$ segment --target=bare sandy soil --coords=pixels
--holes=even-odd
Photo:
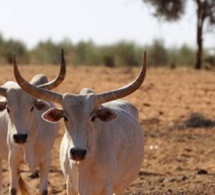
[[[133,103],[139,109],[140,115],[140,121],[144,130],[145,136],[145,156],[143,161],[142,168],[136,181],[130,185],[125,194],[140,195],[201,195],[205,194],[210,195],[215,194],[215,71],[196,71],[192,69],[182,68],[172,70],[168,69],[158,69],[150,68],[147,73],[146,80],[139,90],[124,99]],[[98,92],[120,87],[133,80],[137,75],[139,68],[132,69],[122,68],[111,69],[100,67],[92,67],[88,68],[82,67],[74,67],[68,66],[67,76],[63,84],[55,90],[59,92],[70,92],[77,93],[84,87],[89,87]],[[49,177],[49,190],[50,194],[66,195],[65,182],[59,166],[59,146],[64,130],[62,121],[61,124],[61,129],[54,145],[52,161]],[[51,80],[57,75],[59,66],[19,66],[25,78],[29,80],[34,75],[38,73],[45,73]],[[27,166],[22,166],[22,176],[27,182],[32,194],[38,194],[38,190],[39,178],[35,179],[29,179],[30,172]],[[9,80],[14,80],[11,66],[1,66],[1,72],[0,85]],[[3,184],[4,194],[8,194],[8,177],[7,164],[3,163]]]

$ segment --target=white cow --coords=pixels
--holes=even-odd
[[[67,186],[67,194],[71,195],[75,194],[88,195],[103,195],[122,194],[128,186],[137,176],[142,164],[144,145],[143,132],[139,122],[137,109],[131,104],[125,101],[117,100],[132,93],[140,87],[144,79],[146,71],[146,54],[145,52],[143,67],[138,77],[133,82],[126,86],[119,89],[99,94],[95,93],[89,89],[84,89],[78,94],[71,94],[69,93],[61,94],[35,87],[25,81],[18,70],[16,64],[14,67],[14,73],[17,81],[23,90],[35,97],[56,102],[62,106],[62,109],[52,108],[45,112],[42,116],[47,121],[55,123],[63,117],[65,122],[65,133],[62,140],[60,150],[60,159],[61,167],[65,177]]]
[[[51,151],[59,128],[59,124],[54,124],[48,123],[41,118],[42,113],[43,113],[50,108],[55,108],[54,104],[52,103],[37,99],[23,91],[16,82],[10,81],[0,87],[0,94],[1,96],[0,101],[0,165],[2,160],[8,160],[9,167],[10,181],[9,194],[16,195],[19,189],[24,194],[28,194],[28,190],[20,175],[19,167],[22,162],[25,162],[29,167],[32,173],[35,173],[37,167],[39,166],[40,170],[40,177],[41,179],[39,189],[39,193],[43,195],[47,194],[48,180],[48,175],[50,167],[51,155]],[[48,83],[47,77],[43,75],[37,75],[32,79],[31,84],[37,86],[50,89],[54,88],[60,84],[63,80],[65,75],[65,66],[63,56],[63,50],[62,53],[62,64],[59,76],[52,82]],[[2,186],[2,173],[0,176],[0,191]],[[0,172],[3,168],[0,166]]]

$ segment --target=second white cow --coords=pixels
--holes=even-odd
[[[24,194],[28,194],[28,190],[25,185],[25,184],[20,175],[19,167],[23,162],[28,165],[32,173],[35,173],[37,167],[39,166],[40,172],[40,179],[39,194],[44,195],[48,194],[47,188],[48,186],[48,175],[50,167],[51,153],[54,142],[58,132],[59,126],[58,124],[52,124],[45,121],[41,118],[42,114],[49,109],[55,107],[53,103],[37,99],[23,91],[16,82],[10,81],[0,87],[0,174],[2,170],[1,164],[2,159],[7,160],[9,165],[10,182],[9,194],[14,195],[18,194],[19,189]],[[54,88],[62,82],[65,76],[65,65],[62,50],[62,64],[59,76],[52,82],[48,83],[47,77],[43,75],[37,75],[32,79],[31,84],[39,87],[50,89]],[[0,191],[2,186],[2,175],[0,175]]]

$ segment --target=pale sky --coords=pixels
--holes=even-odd
[[[110,44],[122,40],[133,41],[139,45],[151,44],[153,39],[163,39],[167,47],[180,46],[184,43],[188,44],[193,47],[196,47],[196,35],[195,31],[196,21],[194,4],[190,3],[186,12],[188,13],[177,23],[167,23],[160,22],[152,16],[152,9],[141,2],[141,0],[56,0],[0,0],[0,32],[5,39],[12,38],[23,41],[30,49],[40,41],[44,41],[50,38],[56,42],[62,41],[64,38],[68,38],[74,43],[83,40],[91,40],[98,44]],[[211,47],[215,48],[215,32],[213,33],[208,33],[204,35],[204,45],[207,47]]]

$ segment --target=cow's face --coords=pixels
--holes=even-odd
[[[7,90],[7,97],[5,101],[1,101],[0,104],[0,111],[6,110],[5,111],[8,116],[9,123],[8,124],[8,134],[10,142],[16,143],[18,144],[22,144],[28,141],[29,140],[34,139],[37,133],[37,129],[34,128],[35,121],[39,121],[36,118],[41,116],[42,112],[43,112],[49,108],[49,107],[48,103],[36,99],[32,97],[19,88],[11,88]]]
[[[66,129],[66,135],[69,143],[68,154],[70,159],[77,161],[81,161],[90,156],[96,148],[97,139],[101,131],[101,126],[103,122],[108,122],[116,118],[116,114],[111,111],[110,109],[101,107],[101,106],[97,107],[97,103],[96,94],[76,95],[65,94],[63,98],[62,105],[62,110],[54,108],[50,109],[43,114],[44,119],[50,122],[56,122],[62,118],[64,118]]]

